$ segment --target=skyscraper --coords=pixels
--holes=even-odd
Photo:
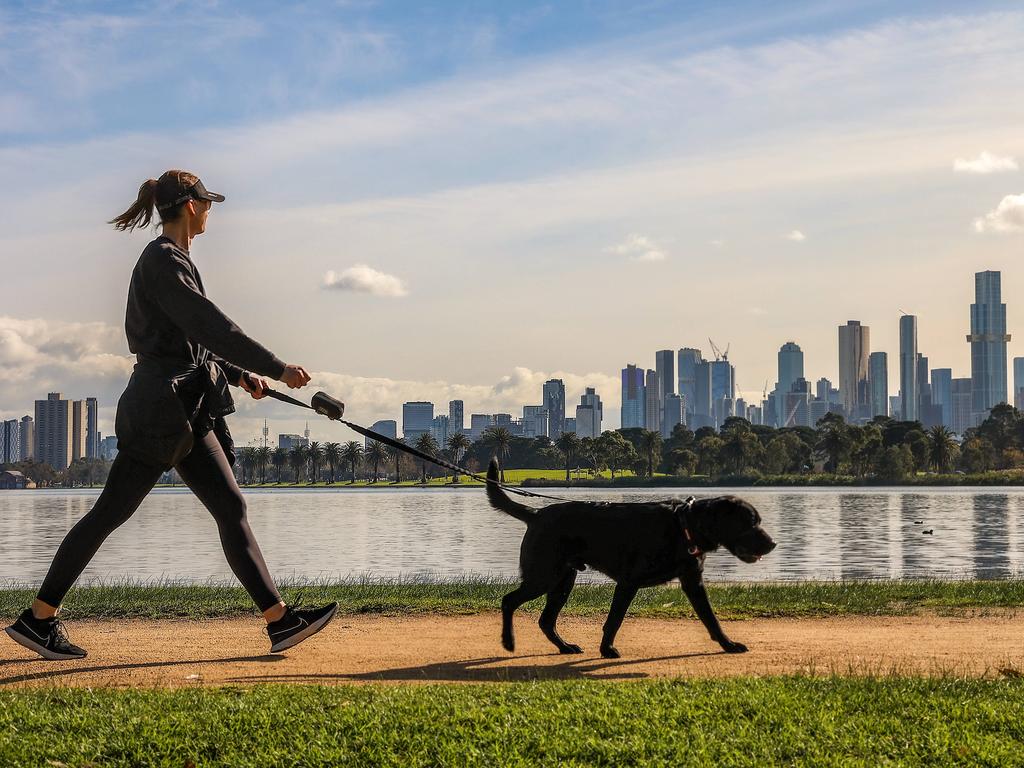
[[[461,400],[451,400],[449,403],[449,430],[452,434],[465,432],[464,417],[464,402]]]
[[[576,433],[580,438],[589,437],[594,438],[601,436],[602,428],[603,405],[594,388],[587,387],[575,412],[576,426]]]
[[[646,399],[644,371],[633,364],[629,364],[621,372],[622,391],[621,402],[621,428],[646,428]]]
[[[379,420],[373,423],[369,430],[393,439],[397,439],[397,420],[389,419],[391,420]],[[364,437],[364,448],[374,441],[368,437]]]
[[[931,394],[932,404],[940,410],[940,416],[939,423],[952,430],[952,371],[949,367],[931,370]]]
[[[869,354],[870,417],[881,416],[889,416],[888,374],[887,365],[887,352],[880,351]]]
[[[12,464],[20,461],[21,448],[20,445],[20,422],[16,419],[0,421],[0,464]]]
[[[870,350],[870,328],[855,320],[849,320],[847,324],[839,327],[839,387],[841,402],[848,420],[852,422],[864,420],[870,407],[870,394],[868,382],[868,361]]]
[[[557,440],[563,432],[565,416],[565,388],[562,379],[551,379],[543,384],[543,404],[549,415],[549,436],[553,440]]]
[[[971,346],[971,369],[973,418],[976,424],[980,424],[995,405],[1007,402],[1007,353],[1006,346],[1011,337],[1006,331],[1006,307],[1001,301],[1001,273],[997,271],[984,271],[975,274],[975,303],[970,307],[971,333],[966,337]]]
[[[899,322],[900,336],[900,377],[901,419],[905,421],[912,421],[919,419],[918,406],[919,387],[917,378],[918,362],[917,329],[917,317],[912,315],[902,315]]]
[[[693,425],[695,429],[700,427],[713,425],[712,410],[712,365],[711,361],[700,360],[695,367],[695,403],[693,411]]]
[[[664,419],[664,402],[667,395],[676,393],[675,362],[675,352],[671,350],[661,350],[656,352],[656,364],[655,368],[657,373],[659,406],[659,429]]]
[[[21,420],[20,447],[21,454],[20,459],[23,460],[33,459],[36,455],[35,450],[35,423],[31,416],[26,415]]]
[[[443,414],[433,417],[431,424],[430,433],[434,438],[439,447],[443,449],[447,444],[449,433],[449,417]]]
[[[1014,357],[1013,362],[1013,404],[1019,410],[1024,409],[1024,357]]]
[[[422,435],[431,431],[434,415],[434,406],[433,402],[417,401],[411,401],[403,404],[403,436],[406,442],[411,445]]]
[[[789,341],[780,347],[778,354],[778,378],[776,386],[776,425],[785,427],[787,396],[791,393],[793,385],[797,380],[804,378],[804,357],[801,349],[795,342]]]
[[[648,369],[646,373],[645,394],[645,430],[657,432],[660,431],[660,423],[659,419],[661,402],[660,403],[658,375],[655,370]]]
[[[951,430],[956,434],[962,436],[966,430],[973,425],[972,402],[972,378],[954,378],[951,383]]]
[[[703,362],[702,354],[699,349],[689,348],[680,348],[677,355],[678,367],[678,394],[682,396],[685,402],[686,413],[691,416],[696,412],[697,396],[697,369],[699,364]],[[709,375],[711,370],[704,371]],[[710,393],[710,383],[707,389]]]
[[[669,394],[664,399],[664,417],[662,420],[662,429],[661,433],[664,438],[670,437],[675,427],[681,424],[685,424],[685,417],[686,419],[684,400],[679,394]]]
[[[72,461],[73,426],[72,409],[72,401],[64,400],[61,393],[48,393],[47,400],[35,400],[35,421],[36,433],[35,456],[38,461],[49,464],[57,471],[65,470]]]
[[[99,450],[100,434],[98,428],[98,402],[96,397],[88,397],[85,402],[86,416],[86,421],[85,454],[87,458],[99,458]]]

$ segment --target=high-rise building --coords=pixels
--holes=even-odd
[[[99,458],[99,451],[100,433],[98,427],[98,402],[96,397],[89,397],[85,399],[86,419],[86,436],[85,455],[89,458]]]
[[[16,419],[0,421],[0,464],[13,464],[19,462],[21,454],[20,437],[20,422]]]
[[[553,440],[557,440],[564,428],[566,397],[564,383],[561,379],[551,379],[544,383],[542,391],[543,395],[542,402],[549,415],[549,436]]]
[[[972,378],[952,378],[951,385],[951,430],[956,434],[962,436],[967,429],[973,426],[973,409]]]
[[[847,324],[839,327],[839,388],[841,403],[848,419],[852,422],[866,420],[870,408],[870,392],[868,382],[868,361],[870,350],[870,329],[855,320],[849,320]]]
[[[369,430],[393,439],[397,439],[397,421],[392,419],[380,420],[373,423]],[[364,448],[373,442],[371,438],[366,437],[364,440]]]
[[[644,375],[644,371],[633,364],[629,364],[621,372],[622,395],[621,400],[621,428],[646,428],[646,389]]]
[[[662,428],[661,433],[664,438],[670,437],[676,426],[686,423],[685,403],[684,398],[677,394],[669,394],[664,399],[664,417],[662,421]]]
[[[659,388],[658,373],[652,369],[647,369],[646,373],[645,390],[645,430],[657,432],[660,431],[660,426],[659,415],[661,403]]]
[[[411,401],[403,404],[403,412],[402,429],[405,442],[411,445],[424,434],[431,432],[434,416],[434,403],[425,401]]]
[[[36,450],[36,459],[42,463],[50,464],[57,472],[66,469],[72,461],[73,433],[72,401],[62,399],[61,393],[48,393],[47,400],[35,400]]]
[[[449,433],[449,417],[443,414],[433,417],[431,424],[430,433],[433,437],[439,448],[443,449],[447,444]]]
[[[931,385],[929,375],[928,358],[919,352],[917,370],[918,394],[918,419],[926,430],[943,423],[941,408],[934,404]]]
[[[695,371],[696,375],[695,382],[695,405],[693,411],[693,425],[694,429],[704,426],[714,426],[712,403],[712,362],[702,360],[697,365]]]
[[[35,445],[35,423],[31,416],[26,415],[21,419],[20,446],[21,455],[19,459],[23,461],[35,458],[36,454]]]
[[[931,370],[931,398],[933,406],[939,408],[939,423],[952,430],[952,371],[949,367]]]
[[[523,411],[522,424],[524,437],[549,437],[549,415],[546,409],[543,405],[523,405]]]
[[[919,418],[918,407],[919,387],[917,378],[918,364],[917,319],[915,315],[903,315],[900,319],[899,325],[900,349],[900,387],[901,409],[900,418],[905,421],[913,421]]]
[[[478,440],[483,436],[484,432],[494,425],[493,416],[489,414],[471,414],[470,419],[470,426],[469,435],[472,441]]]
[[[660,350],[655,353],[656,361],[655,369],[657,373],[659,405],[659,428],[664,418],[664,403],[665,397],[676,392],[675,364],[675,357],[676,353],[672,350]]]
[[[995,405],[1007,402],[1007,346],[1010,336],[1006,331],[1006,306],[1001,301],[1001,273],[997,271],[984,271],[975,274],[975,303],[970,306],[971,332],[966,338],[971,345],[971,370],[974,424],[980,424]]]
[[[680,348],[677,353],[678,371],[678,394],[684,398],[687,416],[691,416],[696,413],[697,401],[697,390],[698,366],[704,361],[700,350],[692,348]],[[704,372],[707,376],[711,375],[708,367]],[[710,394],[710,381],[706,388]],[[692,419],[687,418],[687,423],[691,423]]]
[[[577,423],[575,417],[566,417],[564,421],[563,430],[563,434],[570,433],[577,433]]]
[[[587,387],[581,398],[580,404],[576,406],[575,416],[576,422],[576,434],[581,438],[588,437],[593,438],[600,437],[602,430],[603,407],[600,397],[593,388]]]
[[[102,438],[100,442],[100,452],[99,457],[105,460],[111,461],[116,458],[118,452],[116,436],[108,436]]]
[[[1024,357],[1015,357],[1013,360],[1013,405],[1019,410],[1024,409]]]
[[[457,433],[464,433],[465,429],[464,418],[464,402],[461,400],[451,400],[449,403],[449,429],[452,434]]]
[[[308,447],[310,443],[309,438],[303,435],[293,434],[278,434],[278,447],[290,452],[293,448],[300,447]]]
[[[814,426],[811,422],[811,384],[800,376],[792,385],[784,400],[784,407],[782,427],[807,426]]]
[[[804,357],[801,348],[794,341],[788,341],[780,347],[778,354],[778,378],[776,386],[776,425],[785,426],[787,409],[785,405],[787,397],[792,390],[793,384],[804,377]]]
[[[881,416],[889,416],[888,374],[887,363],[887,353],[882,351],[870,353],[869,359],[870,417]]]
[[[72,432],[71,455],[72,461],[86,457],[87,433],[87,418],[86,405],[85,401],[79,400],[71,401],[72,411]]]

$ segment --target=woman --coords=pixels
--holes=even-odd
[[[87,652],[71,643],[57,614],[64,597],[108,535],[130,518],[164,471],[173,467],[214,517],[229,566],[265,616],[272,653],[289,648],[322,629],[334,615],[338,604],[303,611],[283,603],[247,521],[245,501],[230,469],[234,461],[233,447],[224,417],[235,410],[227,384],[241,387],[255,399],[263,398],[267,381],[249,374],[267,376],[299,389],[311,380],[302,366],[286,364],[246,334],[206,298],[202,281],[189,253],[192,238],[204,232],[213,202],[223,202],[224,196],[208,191],[196,175],[173,169],[141,185],[136,202],[110,223],[123,232],[150,225],[155,208],[160,217],[163,234],[147,245],[132,273],[125,323],[128,345],[138,359],[129,383],[118,404],[115,423],[119,451],[104,488],[93,508],[71,529],[58,550],[34,602],[6,631],[12,639],[48,659],[83,659]]]

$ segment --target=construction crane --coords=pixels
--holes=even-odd
[[[730,344],[727,344],[724,352],[721,352],[717,345],[716,345],[710,337],[708,340],[715,357],[715,361],[728,361],[728,355]]]

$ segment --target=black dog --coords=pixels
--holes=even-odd
[[[744,653],[747,647],[727,637],[713,612],[703,582],[704,554],[722,546],[744,562],[754,563],[777,546],[760,524],[760,516],[752,505],[732,495],[708,499],[646,503],[566,502],[537,509],[515,502],[493,482],[487,483],[487,495],[492,506],[526,523],[528,527],[521,546],[520,561],[522,584],[502,599],[503,624],[502,645],[509,651],[514,650],[512,615],[519,606],[544,594],[548,597],[538,624],[548,639],[563,653],[582,653],[579,646],[565,642],[556,631],[556,620],[574,586],[577,573],[589,565],[617,582],[603,634],[600,651],[605,658],[620,657],[613,643],[628,608],[639,588],[662,584],[676,577],[710,635],[728,653]],[[497,481],[498,464],[492,459],[487,479]]]

